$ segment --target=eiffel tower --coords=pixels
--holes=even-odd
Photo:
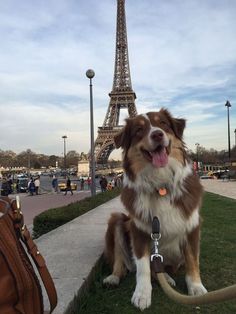
[[[128,109],[128,117],[134,117],[137,113],[135,102],[136,97],[135,93],[132,89],[130,70],[129,64],[127,35],[125,9],[125,0],[117,0],[117,14],[116,37],[116,47],[115,66],[113,84],[112,90],[109,94],[110,100],[107,112],[102,127],[98,127],[98,135],[95,144],[95,159],[97,164],[106,164],[111,153],[115,148],[113,137],[116,133],[120,131],[123,126],[119,125],[120,109]]]

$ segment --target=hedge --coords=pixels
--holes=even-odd
[[[33,223],[33,237],[36,238],[70,221],[92,209],[112,199],[120,194],[120,189],[116,188],[114,189],[103,193],[99,193],[92,197],[88,197],[81,200],[62,207],[57,208],[49,209],[43,212],[34,218]]]

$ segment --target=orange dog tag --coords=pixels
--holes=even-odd
[[[167,192],[166,188],[160,188],[158,191],[160,196],[164,196],[168,193]]]

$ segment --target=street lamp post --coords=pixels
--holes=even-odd
[[[31,158],[30,153],[31,155],[31,151],[32,150],[28,149],[27,149],[26,153],[27,151],[28,163],[28,175],[30,178],[30,174],[31,162]]]
[[[235,147],[236,145],[236,129],[234,130],[235,136]]]
[[[67,167],[66,162],[66,142],[67,136],[65,135],[63,135],[62,138],[64,141],[64,169],[65,171]]]
[[[95,175],[95,165],[94,146],[94,128],[93,109],[93,98],[92,83],[92,79],[95,75],[95,72],[91,69],[90,69],[86,71],[86,75],[90,80],[90,128],[91,138],[90,157],[90,164],[91,182],[91,194],[92,196],[96,195]]]
[[[231,155],[230,140],[230,124],[229,113],[229,109],[231,106],[230,101],[229,103],[228,99],[225,105],[227,108],[227,112],[228,128],[228,155],[229,163],[231,159]]]
[[[199,161],[199,148],[200,144],[199,143],[195,143],[196,147],[196,171],[200,170],[199,169],[198,165]]]

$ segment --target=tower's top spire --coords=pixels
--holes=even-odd
[[[117,0],[117,18],[116,41],[116,51],[115,66],[113,86],[111,93],[109,93],[110,101],[104,121],[103,126],[98,128],[98,135],[95,144],[95,150],[96,162],[99,164],[106,164],[111,153],[115,148],[114,139],[114,135],[121,130],[123,125],[120,122],[120,111],[127,108],[129,117],[135,117],[137,113],[135,102],[136,95],[132,89],[129,65],[126,25],[125,10],[125,0]]]
[[[126,26],[125,5],[125,0],[117,0],[117,15],[116,38],[116,48],[115,65],[114,74],[113,87],[112,92],[120,91],[132,91],[131,77],[130,73],[128,53],[128,49],[127,34]]]

